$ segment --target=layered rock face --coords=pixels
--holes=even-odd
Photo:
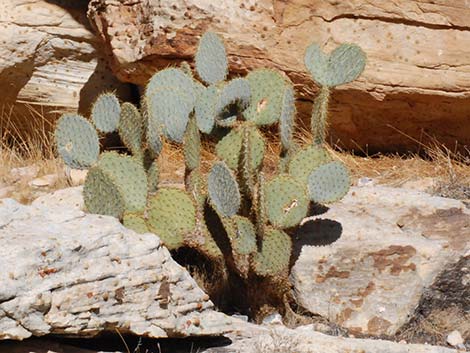
[[[11,0],[2,2],[0,14],[0,89],[2,93],[0,104],[8,107],[15,104],[18,111],[16,117],[22,115],[24,105],[37,105],[43,108],[34,108],[46,114],[57,110],[61,111],[68,110],[74,111],[79,108],[82,112],[86,112],[95,95],[104,90],[116,89],[123,98],[129,98],[130,91],[128,85],[120,83],[109,70],[103,53],[100,49],[101,44],[92,32],[86,14],[88,0],[71,2],[56,0],[49,1],[39,0]]]
[[[120,80],[143,85],[154,71],[176,61],[192,59],[199,35],[208,29],[222,34],[227,44],[231,70],[236,75],[256,67],[274,67],[287,73],[297,86],[299,111],[302,119],[307,122],[316,88],[303,65],[304,50],[313,41],[320,43],[328,52],[341,42],[353,42],[359,44],[369,56],[365,73],[356,81],[337,90],[333,95],[330,137],[332,142],[349,148],[371,152],[416,149],[432,136],[454,148],[457,143],[464,151],[464,145],[470,145],[470,28],[467,20],[470,15],[470,6],[464,1],[401,0],[392,2],[370,1],[254,0],[219,1],[195,0],[162,1],[150,0],[130,1],[92,0],[89,5],[89,19],[106,47],[113,71]]]
[[[187,272],[172,259],[168,250],[161,245],[158,237],[150,233],[139,235],[123,227],[116,218],[86,214],[82,211],[83,201],[80,188],[67,189],[36,199],[31,206],[24,206],[11,199],[0,199],[0,269],[0,340],[21,340],[29,337],[50,334],[83,337],[95,336],[105,331],[114,331],[152,337],[175,337],[209,335],[218,335],[235,329],[240,321],[213,310],[213,304]]]

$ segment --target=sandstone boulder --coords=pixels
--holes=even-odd
[[[51,121],[54,112],[67,110],[76,111],[79,107],[82,112],[86,112],[97,94],[104,90],[117,90],[121,98],[128,98],[130,93],[128,85],[120,83],[109,70],[100,43],[92,32],[86,15],[87,1],[35,0],[10,0],[2,3],[0,14],[0,88],[2,92],[0,103],[8,105],[16,104],[12,118],[17,126],[21,127],[25,119],[41,119],[27,110],[35,110]]]
[[[144,85],[157,68],[193,57],[199,36],[206,30],[218,32],[224,37],[228,50],[231,71],[236,75],[256,67],[274,67],[287,73],[297,86],[299,110],[304,120],[309,119],[313,94],[316,90],[303,65],[304,49],[314,40],[328,50],[343,42],[358,43],[368,55],[366,70],[356,82],[339,88],[333,95],[331,121],[331,141],[346,147],[367,152],[416,149],[431,136],[453,147],[457,144],[461,147],[470,145],[470,48],[469,5],[464,1],[425,0],[415,1],[400,0],[391,2],[350,0],[346,1],[266,0],[223,0],[133,1],[91,0],[88,16],[109,55],[108,59],[115,74],[123,81]]]
[[[243,322],[213,310],[213,304],[184,268],[173,261],[167,249],[161,245],[158,237],[153,234],[137,234],[123,227],[116,218],[86,214],[81,209],[80,186],[38,199],[30,206],[24,206],[11,199],[0,200],[0,301],[0,340],[21,340],[29,337],[49,334],[86,337],[117,329],[121,332],[152,337],[174,337],[216,335],[235,329],[237,324]]]
[[[374,335],[393,335],[412,318],[425,293],[439,278],[442,271],[452,267],[470,248],[470,210],[460,201],[433,196],[409,189],[399,189],[381,186],[354,187],[342,201],[333,205],[326,212],[305,222],[297,235],[297,243],[304,245],[292,270],[292,278],[298,303],[312,313],[321,315],[355,333]],[[440,291],[436,290],[427,295],[427,307],[440,307],[445,300],[438,300]],[[443,278],[446,284],[451,279],[457,283],[467,274],[448,270]],[[468,283],[454,288],[456,297],[464,298],[468,293]],[[308,246],[325,244],[338,239],[329,246]]]

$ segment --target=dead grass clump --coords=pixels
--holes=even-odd
[[[459,331],[465,341],[470,341],[470,314],[463,312],[459,307],[450,307],[443,309],[435,309],[426,317],[409,326],[406,330],[399,335],[399,339],[403,339],[409,342],[416,343],[426,343],[436,345],[447,345],[446,339],[448,334],[455,330]]]
[[[35,199],[41,193],[59,189],[68,186],[63,164],[60,160],[55,158],[55,154],[52,131],[54,122],[46,118],[41,108],[28,106],[28,116],[19,116],[12,107],[8,107],[4,105],[0,111],[0,197],[12,197],[23,203],[28,203]],[[32,178],[48,175],[56,175],[55,181],[48,186],[36,187],[31,185],[31,175],[36,175]],[[36,171],[25,177],[20,177],[11,172],[13,168],[21,168],[30,167]]]

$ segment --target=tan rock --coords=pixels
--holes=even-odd
[[[88,170],[70,169],[72,168],[66,167],[66,171],[65,172],[72,186],[84,185],[85,180],[88,173]]]
[[[43,0],[10,0],[2,3],[2,10],[0,16],[0,88],[3,93],[1,103],[18,104],[13,116],[16,124],[26,124],[27,119],[37,119],[39,116],[32,115],[30,110],[34,109],[49,119],[56,111],[80,109],[85,112],[98,92],[111,89],[116,90],[125,99],[129,93],[127,85],[120,84],[109,71],[98,41],[91,31],[86,15],[86,4],[74,2],[68,4]],[[31,108],[30,105],[40,105],[44,108]],[[21,117],[21,112],[26,112],[25,116]]]
[[[460,201],[442,198],[411,190],[376,186],[359,188],[354,187],[341,202],[330,206],[327,212],[313,218],[304,224],[297,236],[297,247],[304,245],[296,262],[291,275],[298,303],[313,313],[321,315],[355,333],[378,335],[394,335],[409,319],[418,305],[425,289],[431,286],[441,272],[470,249],[470,210]],[[328,246],[307,246],[327,244],[329,239],[337,241]]]
[[[37,200],[30,206],[24,206],[11,199],[0,199],[0,284],[0,340],[22,340],[29,337],[49,334],[82,337],[89,337],[107,331],[126,333],[157,338],[210,335],[218,335],[234,330],[244,322],[215,311],[213,304],[184,268],[173,261],[169,252],[155,234],[137,234],[123,227],[117,219],[105,216],[86,214],[81,210],[82,202],[76,200],[81,188],[74,188],[56,193]]]
[[[29,184],[31,186],[39,188],[50,187],[54,185],[55,185],[59,178],[58,174],[48,174],[32,180]]]
[[[343,352],[365,353],[457,353],[457,350],[447,348],[438,346],[419,344],[406,344],[377,339],[360,339],[330,336],[314,331],[313,325],[300,326],[295,329],[289,329],[284,326],[267,327],[261,327],[264,331],[250,332],[255,327],[247,325],[246,329],[238,337],[232,333],[227,336],[233,341],[228,347],[222,347],[210,348],[204,352],[211,353],[258,353],[262,352],[285,353],[345,353]]]
[[[309,119],[313,94],[316,89],[303,64],[304,49],[314,40],[329,50],[344,42],[356,42],[367,52],[368,60],[365,72],[356,82],[339,88],[333,95],[331,111],[331,141],[347,147],[371,152],[377,150],[417,149],[420,144],[412,139],[425,142],[428,136],[433,136],[452,146],[470,144],[469,104],[470,90],[470,29],[468,22],[470,7],[465,1],[412,1],[402,0],[390,2],[350,0],[346,1],[294,0],[223,0],[215,2],[207,0],[149,1],[118,2],[110,0],[91,0],[89,7],[89,18],[110,54],[110,63],[115,73],[122,80],[143,85],[157,68],[161,68],[179,59],[186,60],[194,55],[199,35],[207,30],[217,31],[224,37],[228,50],[231,71],[235,74],[243,73],[255,67],[274,67],[286,72],[297,85],[299,109],[303,119]]]

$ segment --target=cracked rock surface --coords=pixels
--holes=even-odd
[[[62,190],[38,199],[30,206],[24,206],[11,199],[0,200],[0,332],[0,339],[22,340],[29,337],[50,334],[73,336],[92,336],[107,330],[153,337],[178,337],[204,335],[216,335],[234,329],[238,321],[214,310],[208,297],[196,284],[185,269],[173,261],[168,250],[161,245],[158,237],[152,234],[139,235],[125,228],[113,217],[85,214],[82,210],[81,187]]]
[[[414,314],[426,293],[428,309],[443,308],[442,303],[450,299],[451,292],[454,298],[468,298],[469,284],[464,281],[464,272],[455,271],[454,263],[462,262],[459,268],[464,268],[463,261],[470,248],[470,209],[461,201],[432,196],[418,191],[380,186],[354,187],[343,200],[333,205],[324,213],[314,217],[304,224],[297,235],[297,242],[303,246],[291,274],[297,302],[312,313],[321,315],[355,333],[374,335],[394,335]],[[438,300],[442,290],[429,291],[437,281],[443,282],[440,278],[451,279],[460,285],[447,286],[445,300]],[[337,241],[328,246],[312,246],[327,242],[329,237]],[[435,288],[443,288],[442,284]]]

